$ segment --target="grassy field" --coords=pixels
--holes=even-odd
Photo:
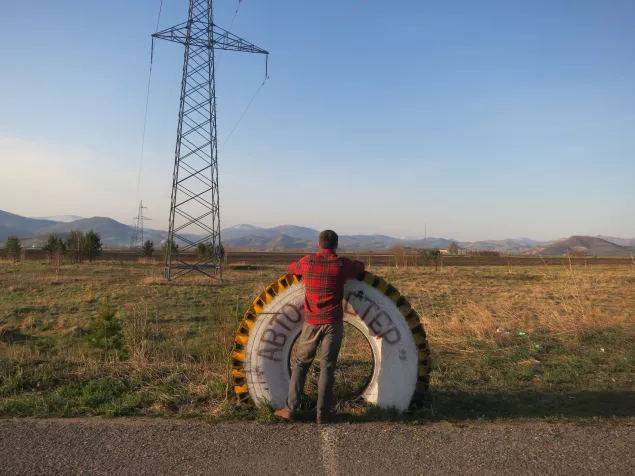
[[[226,284],[213,286],[197,275],[166,285],[160,265],[109,262],[56,266],[32,262],[14,263],[0,262],[0,417],[31,416],[130,415],[270,419],[269,410],[237,410],[227,383],[229,353],[237,325],[252,299],[285,270],[281,267],[226,271]],[[439,271],[421,268],[372,268],[372,272],[384,277],[406,296],[421,315],[429,337],[433,366],[430,393],[425,408],[408,418],[441,420],[546,418],[555,419],[634,418],[635,410],[635,266],[549,266],[530,267],[446,267]],[[338,374],[339,409],[349,413],[351,419],[396,417],[349,401],[367,377],[371,352],[351,327],[347,333]],[[314,376],[310,378],[309,394],[314,391]]]

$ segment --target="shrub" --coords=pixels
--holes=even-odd
[[[168,245],[168,241],[164,242],[161,249],[163,258],[166,259],[167,255]],[[172,254],[178,254],[179,250],[179,245],[173,242],[172,242],[171,246]]]
[[[5,252],[7,257],[13,261],[19,261],[21,255],[22,247],[21,243],[17,236],[11,235],[7,239],[5,246]]]
[[[46,244],[41,249],[49,253],[49,262],[53,262],[53,254],[56,253],[58,257],[58,263],[59,261],[59,256],[65,253],[67,249],[67,245],[62,239],[51,234],[48,238]]]
[[[84,241],[85,241],[85,254],[88,258],[90,262],[102,252],[102,245],[100,235],[92,230],[91,230],[86,233]]]
[[[143,251],[144,256],[148,257],[152,257],[154,250],[155,250],[153,241],[147,240],[143,245],[142,251]]]
[[[102,350],[104,354],[104,359],[108,359],[109,355],[114,351],[117,355],[121,355],[121,352],[124,348],[124,338],[122,322],[116,315],[114,308],[109,303],[105,303],[100,307],[99,316],[91,318],[89,326],[88,343],[90,347],[96,348]]]

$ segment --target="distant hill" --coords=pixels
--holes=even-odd
[[[263,228],[243,224],[223,229],[221,233],[223,242],[234,249],[277,249],[281,248],[296,249],[317,249],[319,231],[315,229],[293,225],[285,225],[269,228]],[[447,248],[453,240],[438,238],[430,238],[415,240],[400,239],[384,235],[339,235],[339,249],[346,250],[388,249],[394,246],[400,246],[418,248]]]
[[[360,250],[387,250],[394,246],[447,249],[452,242],[457,242],[460,248],[475,250],[492,250],[513,253],[540,253],[546,255],[562,255],[571,249],[583,249],[587,255],[608,256],[628,256],[635,248],[635,239],[625,239],[610,237],[598,237],[576,236],[556,242],[540,242],[526,238],[467,242],[443,238],[407,239],[376,234],[372,235],[339,235],[340,249],[349,251]],[[57,221],[38,218],[28,218],[0,210],[0,244],[4,243],[9,235],[17,235],[26,247],[42,247],[50,233],[64,238],[71,231],[78,230],[84,233],[92,229],[101,235],[103,246],[112,247],[124,247],[130,245],[134,228],[107,217],[83,218],[71,215],[59,215]],[[293,225],[285,225],[267,228],[246,224],[241,224],[226,228],[221,231],[222,242],[230,248],[248,250],[317,249],[319,231],[311,228]],[[144,239],[153,241],[157,247],[167,239],[167,231],[145,228]],[[186,238],[196,241],[201,237],[187,234]]]
[[[319,234],[319,231],[314,229],[299,226],[291,225],[283,225],[281,226],[277,226],[269,229],[277,234],[281,234],[290,236],[301,239],[307,240],[311,240],[317,242]]]
[[[0,210],[0,243],[4,242],[9,235],[16,235],[21,239],[24,246],[29,247],[42,247],[50,234],[64,238],[72,231],[78,230],[84,233],[92,229],[100,234],[104,246],[111,247],[129,246],[131,242],[133,227],[121,223],[113,219],[106,217],[81,218],[73,221],[64,222],[24,217],[6,212]],[[167,239],[166,231],[145,228],[144,233],[144,239],[154,241],[155,247]],[[194,235],[185,235],[194,241],[199,238]]]
[[[108,217],[93,217],[79,220],[68,223],[59,223],[40,230],[40,235],[46,235],[50,234],[59,235],[64,235],[74,230],[78,230],[82,232],[87,232],[91,229],[100,234],[103,243],[119,243],[123,237],[126,237],[129,244],[132,228]]]
[[[279,234],[275,236],[269,236],[256,234],[228,239],[222,237],[224,243],[232,248],[239,249],[264,249],[269,250],[292,249],[313,249],[317,247],[317,242],[294,237],[284,234]]]
[[[397,243],[401,243],[402,240],[383,235],[343,235],[339,237],[339,245],[341,249],[353,250],[360,249],[385,249]]]
[[[607,236],[599,235],[597,237],[615,244],[628,247],[635,247],[635,238],[627,239]]]
[[[458,243],[458,240],[449,239],[441,238],[428,237],[428,238],[412,241],[406,241],[402,244],[415,248],[425,248],[430,249],[434,248],[443,249],[447,249],[453,241],[454,242]]]
[[[237,239],[248,236],[252,235],[256,236],[269,237],[273,237],[276,233],[271,233],[265,228],[249,225],[242,224],[226,228],[221,231],[223,241],[228,240]]]
[[[545,247],[553,242],[539,242],[535,240],[524,238],[520,238],[518,239],[490,240],[477,241],[475,242],[459,243],[459,246],[464,249],[473,250],[488,250],[519,254],[525,253],[530,251],[537,247]]]
[[[83,219],[84,217],[73,215],[56,215],[58,216],[42,217],[35,217],[35,219],[43,220],[47,220],[59,222],[67,223]]]
[[[561,256],[571,251],[583,251],[585,255],[594,256],[629,256],[630,252],[635,252],[635,248],[622,246],[597,237],[585,236],[572,236],[568,238],[551,244],[543,248],[538,248],[535,253],[547,256]]]
[[[58,222],[51,225],[40,228],[33,234],[23,241],[25,246],[30,247],[39,247],[43,245],[50,234],[64,238],[72,231],[79,231],[83,233],[92,230],[100,234],[102,242],[104,246],[113,247],[126,246],[130,245],[133,232],[133,228],[110,218],[104,217],[93,217],[78,220],[71,222]],[[155,246],[167,237],[167,233],[146,229],[144,232],[144,238],[155,242]]]
[[[242,224],[226,228],[222,230],[222,236],[224,241],[236,239],[249,236],[254,236],[274,238],[280,235],[286,235],[295,238],[317,242],[319,231],[314,229],[292,225],[284,225],[271,228],[264,228],[251,225]]]
[[[56,222],[48,220],[36,219],[24,217],[0,210],[0,242],[6,241],[7,237],[14,234],[20,238],[26,238],[38,233],[39,230],[46,227],[55,225]]]
[[[224,229],[225,232],[232,232],[239,233],[248,232],[252,232],[263,229],[262,228],[262,227],[246,224],[239,224]]]
[[[103,246],[126,246],[130,244],[133,228],[106,217],[83,218],[66,222],[24,217],[6,212],[0,210],[0,243],[4,243],[9,235],[17,235],[26,247],[41,247],[45,242],[49,234],[65,238],[70,231],[78,230],[84,233],[92,229],[101,235]],[[159,243],[167,237],[167,232],[152,230],[145,230],[144,237]]]

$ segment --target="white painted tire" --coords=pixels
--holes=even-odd
[[[418,316],[405,299],[391,286],[382,279],[366,272],[356,280],[349,280],[345,286],[344,301],[345,321],[357,328],[366,338],[372,350],[374,365],[373,376],[360,398],[381,407],[405,411],[413,401],[421,398],[428,385],[429,363],[429,352],[425,332]],[[233,373],[236,395],[241,403],[270,404],[275,410],[285,406],[290,379],[288,363],[293,344],[301,331],[303,323],[304,285],[298,276],[284,276],[267,288],[254,302],[246,313],[236,338],[233,353]]]

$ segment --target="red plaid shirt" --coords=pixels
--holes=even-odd
[[[322,250],[315,254],[305,256],[298,261],[290,264],[288,268],[288,274],[300,275],[304,277],[305,290],[304,318],[307,323],[316,325],[323,324],[333,324],[339,322],[343,319],[343,309],[342,305],[344,285],[347,279],[354,278],[366,269],[363,263],[340,257],[331,250]]]

